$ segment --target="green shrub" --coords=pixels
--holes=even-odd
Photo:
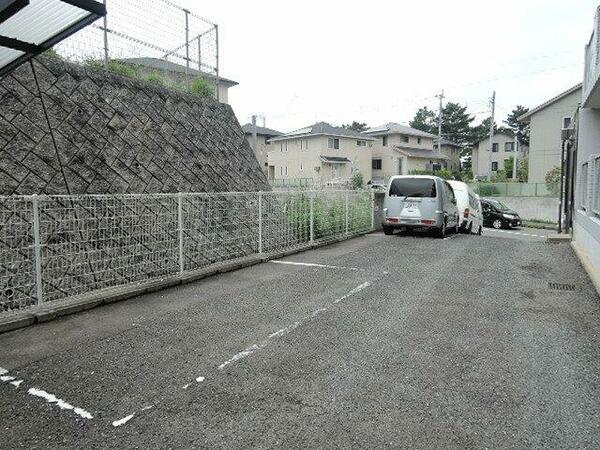
[[[550,192],[554,195],[558,195],[560,191],[561,179],[561,168],[557,166],[552,169],[546,173],[545,178],[546,186],[549,192]]]
[[[497,186],[491,184],[482,183],[478,185],[477,192],[480,196],[490,196],[499,195],[500,191]]]
[[[361,173],[359,172],[355,172],[352,176],[351,181],[351,185],[353,189],[359,189],[363,187],[363,177]]]
[[[214,94],[214,89],[211,83],[204,78],[200,77],[194,79],[191,84],[190,88],[190,92],[195,95],[206,97],[213,96]]]
[[[145,76],[145,80],[150,83],[156,85],[160,86],[164,86],[165,84],[165,80],[161,74],[157,72],[153,72]]]

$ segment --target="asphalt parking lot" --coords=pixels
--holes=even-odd
[[[522,234],[504,233],[485,229],[483,236],[452,235],[443,240],[417,235],[369,235],[90,311],[0,336],[0,438],[3,448],[180,448],[449,447],[600,447],[600,300],[568,244],[546,244],[539,230],[511,230]]]

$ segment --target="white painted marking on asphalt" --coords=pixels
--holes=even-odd
[[[362,270],[358,268],[348,267],[329,265],[314,263],[310,263],[296,262],[276,260],[272,260],[269,262],[276,264],[294,265],[298,266],[313,267],[321,268],[338,269],[356,271]]]
[[[186,389],[190,386],[189,382],[187,385],[186,383],[183,387],[184,391]]]
[[[257,351],[267,346],[272,339],[280,337],[289,333],[295,329],[306,323],[318,315],[327,311],[336,304],[361,291],[370,286],[373,283],[367,281],[352,289],[346,294],[325,307],[320,308],[314,311],[304,318],[287,327],[281,329],[269,335],[268,338],[263,341],[259,344],[255,344],[243,351],[238,353],[228,360],[217,367],[221,370],[227,366],[239,360],[251,355]]]
[[[355,294],[361,291],[370,286],[371,286],[371,282],[367,281],[356,287],[340,298],[334,301],[333,304],[338,303]]]
[[[8,373],[8,370],[1,367],[0,368],[0,375],[4,375],[4,374]]]
[[[199,383],[204,381],[205,379],[205,377],[201,376],[196,378],[196,382],[198,382]]]
[[[123,418],[112,422],[113,427],[118,427],[126,423],[130,420],[136,415],[134,413]]]
[[[250,347],[236,354],[230,359],[221,364],[218,368],[221,370],[231,363],[235,362],[253,354],[253,353],[261,347],[255,344]]]
[[[16,381],[11,381],[10,384],[18,388],[20,385],[21,384],[22,384],[24,380],[20,380]]]
[[[68,403],[63,400],[58,398],[54,395],[42,390],[35,388],[30,388],[27,392],[31,395],[45,399],[48,403],[55,404],[61,409],[74,411],[78,415],[83,418],[88,419],[93,419],[93,416],[87,411],[81,408],[72,405]]]
[[[148,405],[150,406],[143,407],[141,410],[141,411],[145,411],[150,409],[153,408],[153,405]]]
[[[496,232],[501,233],[512,234],[524,236],[535,237],[541,238],[545,238],[547,236],[532,234],[519,232],[506,230],[489,229],[488,231]]]
[[[0,381],[5,382],[15,380],[15,377],[11,376],[0,376]]]

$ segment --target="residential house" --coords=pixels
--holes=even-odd
[[[374,138],[376,142],[373,147],[371,165],[372,169],[370,179],[375,182],[385,182],[390,176],[400,174],[405,175],[415,171],[439,170],[445,168],[450,157],[434,149],[434,144],[435,135],[403,125],[395,123],[389,123],[369,129],[361,133],[365,137]]]
[[[529,111],[517,120],[530,123],[529,164],[528,182],[533,183],[544,183],[546,174],[555,167],[561,166],[561,129],[570,127],[573,120],[573,115],[581,101],[582,91],[582,84],[580,83],[567,90]]]
[[[124,58],[119,61],[140,67],[144,73],[149,75],[157,72],[169,79],[168,81],[181,84],[186,83],[186,70],[187,72],[187,77],[191,80],[195,78],[203,78],[216,86],[217,84],[217,78],[215,75],[198,70],[192,67],[188,69],[186,66],[163,59],[148,57],[141,57],[137,58]],[[218,77],[218,86],[219,102],[228,104],[228,92],[231,87],[238,85],[237,82],[222,77]],[[215,98],[217,92],[215,89]]]
[[[504,132],[499,132],[494,134],[492,141],[491,162],[491,168],[492,174],[504,169],[505,161],[509,160],[514,157],[515,151],[515,139],[512,133]],[[476,144],[472,150],[472,170],[474,178],[487,178],[488,172],[490,161],[490,155],[489,136]],[[506,174],[510,177],[512,174]]]
[[[255,145],[253,136],[254,132],[254,126],[249,123],[242,126],[246,139],[253,150],[260,166],[266,174],[268,168],[267,155],[268,157],[269,140],[282,135],[282,133],[265,127],[256,126],[256,145]]]
[[[449,158],[446,164],[446,169],[453,172],[456,171],[460,171],[461,167],[461,152],[462,146],[459,144],[443,138],[441,140],[441,148],[438,144],[438,139],[434,139],[434,149],[438,150]]]
[[[319,122],[301,129],[275,137],[270,139],[268,155],[268,176],[270,180],[310,178],[319,183],[338,182],[347,182],[355,172],[359,172],[363,175],[363,179],[368,180],[371,169],[371,155],[373,144],[376,139],[342,127],[336,127],[324,122]]]
[[[600,141],[600,66],[598,65],[600,52],[600,8],[597,9],[594,24],[594,31],[585,49],[585,65],[581,104],[577,118],[577,134],[575,201],[575,210],[573,216],[573,246],[600,294]]]

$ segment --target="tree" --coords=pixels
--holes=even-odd
[[[560,192],[561,180],[561,168],[557,166],[552,169],[546,173],[545,178],[546,186],[549,191],[554,194],[558,194]]]
[[[518,178],[520,182],[527,182],[528,180],[528,157],[526,156],[518,161],[519,165],[518,170]]]
[[[409,126],[416,129],[430,133],[438,133],[434,128],[436,127],[435,122],[436,113],[426,106],[418,109],[414,117],[409,123]]]
[[[351,184],[353,189],[359,189],[363,187],[363,177],[361,173],[357,171],[352,175],[351,180]]]
[[[343,124],[342,126],[343,128],[353,130],[357,132],[361,132],[367,130],[368,128],[367,124],[360,122],[354,121],[350,124]]]
[[[530,127],[528,123],[518,121],[518,118],[529,111],[529,109],[521,105],[517,105],[507,117],[503,122],[505,124],[512,130],[513,134],[517,136],[519,145],[524,146],[529,146]]]

